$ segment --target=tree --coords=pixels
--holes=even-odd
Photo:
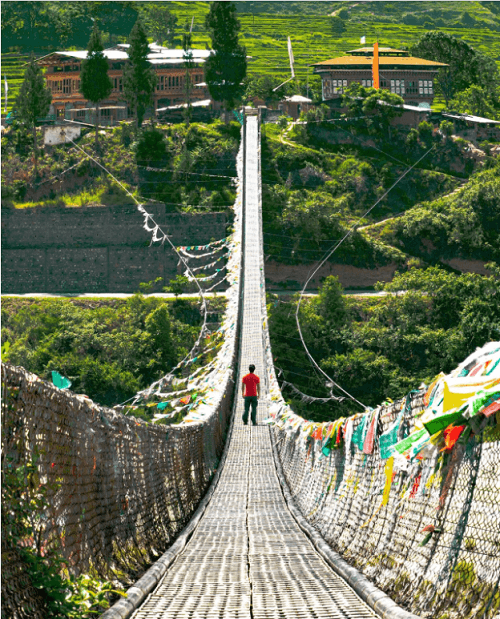
[[[449,105],[450,109],[460,112],[479,116],[492,119],[498,119],[498,112],[494,107],[485,89],[476,85],[472,85],[464,91],[457,93]]]
[[[439,31],[433,31],[425,34],[412,49],[412,55],[448,64],[449,66],[440,70],[437,80],[437,87],[448,104],[455,94],[468,88],[474,84],[484,88],[486,92],[493,92],[500,82],[500,74],[495,62],[492,58],[476,50],[465,42],[450,35]]]
[[[35,178],[38,174],[37,163],[37,144],[36,127],[39,118],[47,115],[52,98],[50,90],[45,86],[45,82],[41,67],[35,62],[34,57],[32,57],[25,74],[16,102],[16,111],[21,121],[32,130],[33,138],[34,164]]]
[[[124,69],[123,76],[123,81],[124,95],[128,103],[134,110],[137,128],[141,126],[147,106],[151,104],[153,91],[156,85],[157,78],[154,69],[148,61],[148,55],[150,52],[147,37],[143,25],[138,18],[130,34],[129,41],[130,46],[128,50],[129,61]]]
[[[245,48],[239,44],[238,39],[240,24],[236,17],[236,8],[232,2],[216,1],[211,4],[210,11],[206,18],[205,24],[209,32],[214,53],[208,58],[205,64],[205,77],[210,93],[214,100],[222,102],[226,111],[234,107],[235,103],[244,91],[243,81],[246,75],[247,65]]]
[[[289,86],[291,83],[290,81],[277,91],[273,90],[283,82],[285,78],[281,77],[275,77],[268,75],[259,77],[253,77],[247,78],[246,91],[245,95],[247,99],[259,98],[263,100],[266,105],[271,105],[281,100],[283,96],[289,95]]]
[[[330,24],[332,32],[337,35],[341,35],[346,29],[344,21],[340,16],[332,16],[330,19]]]
[[[383,89],[366,88],[357,83],[353,83],[348,88],[343,97],[343,104],[347,107],[349,115],[354,117],[367,116],[366,123],[368,127],[377,132],[388,132],[390,138],[390,124],[393,119],[402,115],[404,110],[402,106],[404,101],[400,96]]]
[[[145,22],[146,27],[156,43],[162,46],[165,42],[169,48],[175,48],[175,32],[177,21],[177,17],[171,13],[169,9],[163,4],[155,4],[147,7],[144,12]]]
[[[110,95],[112,88],[112,82],[108,75],[108,62],[103,52],[103,47],[100,33],[96,24],[94,27],[89,41],[87,58],[82,62],[81,77],[81,91],[86,99],[92,102],[95,106],[95,143],[96,151],[98,148],[98,135],[100,115],[100,109],[99,104]]]
[[[345,302],[343,296],[343,288],[336,276],[328,276],[325,280],[319,292],[319,298],[318,311],[319,315],[323,317],[331,327],[339,328],[346,322],[346,311]]]

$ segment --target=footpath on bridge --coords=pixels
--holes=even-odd
[[[246,123],[243,307],[240,346],[240,371],[234,422],[225,464],[215,492],[189,542],[152,593],[134,615],[134,619],[215,618],[225,619],[322,618],[356,619],[375,616],[346,583],[336,575],[317,553],[288,510],[275,469],[269,428],[260,422],[267,416],[267,392],[263,336],[262,277],[261,251],[260,156],[258,116],[247,116]],[[241,380],[251,362],[256,365],[256,373],[263,377],[257,427],[244,426],[242,421],[243,403],[241,392]]]

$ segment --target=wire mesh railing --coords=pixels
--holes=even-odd
[[[312,425],[294,416],[283,402],[275,402],[274,438],[289,488],[303,515],[323,536],[332,548],[402,606],[426,619],[492,619],[499,616],[500,602],[500,474],[500,388],[498,379],[487,411],[465,420],[459,431],[452,433],[453,423],[433,435],[424,447],[406,438],[408,445],[403,445],[402,437],[417,437],[430,392],[413,392],[401,401],[385,405],[374,411],[332,424]],[[392,433],[402,447],[408,447],[403,456],[389,458],[384,439]]]

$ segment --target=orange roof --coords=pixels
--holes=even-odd
[[[421,58],[409,57],[403,57],[381,56],[379,59],[379,65],[387,67],[391,65],[425,66],[440,67],[449,66],[446,64]],[[373,63],[373,58],[364,56],[344,56],[312,64],[312,66],[324,66],[326,65],[338,68],[342,66],[355,65],[362,65],[371,66]]]

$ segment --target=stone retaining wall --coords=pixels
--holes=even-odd
[[[165,284],[177,274],[178,258],[168,244],[149,247],[150,234],[142,228],[143,218],[132,204],[110,207],[79,207],[70,208],[50,207],[23,209],[2,209],[2,293],[54,292],[137,292],[139,283],[162,277]],[[166,213],[165,205],[147,205],[156,221],[170,235],[174,245],[200,245],[225,237],[227,219],[225,213],[214,213],[194,215]]]

